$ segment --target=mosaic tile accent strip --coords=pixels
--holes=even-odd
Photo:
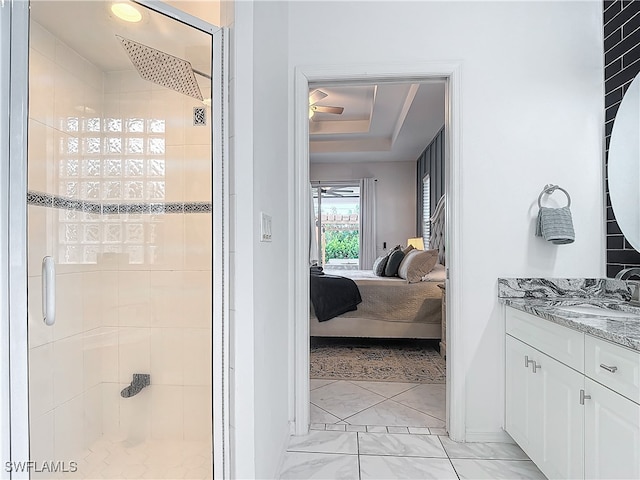
[[[625,281],[605,278],[498,278],[498,298],[544,298],[559,297],[582,298],[605,297],[628,301],[631,297],[631,293]]]
[[[76,211],[94,214],[101,214],[105,215],[114,214],[178,214],[212,213],[212,204],[207,202],[189,202],[183,203],[177,202],[157,203],[100,203],[76,199],[34,191],[28,191],[27,196],[27,205],[49,207],[65,210]]]

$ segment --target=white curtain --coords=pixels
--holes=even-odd
[[[370,270],[377,256],[376,245],[376,179],[372,178],[364,178],[360,180],[360,202],[361,206],[360,217],[360,269],[365,270]]]
[[[309,194],[310,213],[309,220],[310,218],[309,227],[309,259],[310,265],[314,265],[319,263],[317,231],[315,216],[313,197],[313,190],[314,186],[310,185]]]

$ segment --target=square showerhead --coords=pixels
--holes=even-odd
[[[203,97],[196,79],[191,63],[187,61],[131,40],[116,35],[126,51],[130,59],[142,78],[157,84],[202,101]]]

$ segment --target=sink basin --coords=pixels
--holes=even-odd
[[[611,309],[596,305],[583,304],[583,305],[564,306],[556,307],[560,310],[575,313],[582,314],[595,315],[619,318],[626,318],[638,316],[638,312],[630,312]]]

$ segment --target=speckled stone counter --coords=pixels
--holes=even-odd
[[[498,283],[498,291],[499,301],[503,304],[561,325],[640,351],[640,307],[629,306],[630,291],[625,281],[610,279],[565,279],[521,278],[499,278]],[[574,305],[593,305],[627,313],[624,317],[572,312],[560,308]]]

